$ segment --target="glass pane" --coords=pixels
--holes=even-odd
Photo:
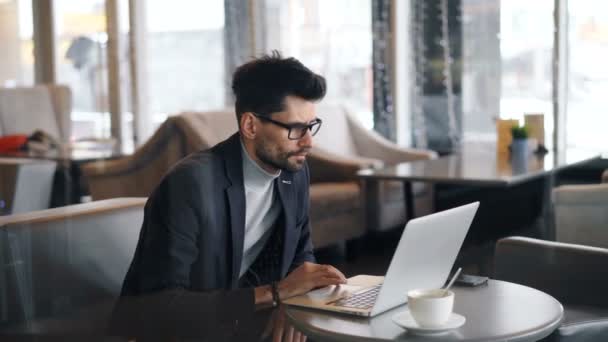
[[[32,5],[31,0],[10,0],[8,1],[0,1],[0,37],[2,58],[0,60],[0,87],[9,87],[31,85],[34,83],[34,51],[33,36]]]
[[[463,127],[465,139],[496,139],[495,119],[519,119],[523,125],[524,114],[544,114],[545,145],[551,145],[553,128],[552,93],[553,7],[553,0],[541,0],[532,2],[521,0],[463,0]]]
[[[178,113],[185,110],[212,110],[224,107],[225,91],[223,87],[225,74],[223,33],[224,23],[224,9],[223,0],[178,0],[174,1],[146,1],[147,13],[147,58],[146,62],[148,73],[148,105],[155,125],[159,124],[169,115]]]
[[[608,116],[605,103],[608,90],[608,66],[604,60],[608,53],[608,3],[600,0],[579,0],[568,2],[569,8],[569,16],[568,45],[569,58],[567,76],[568,90],[566,126],[566,143],[568,147],[584,149],[594,151],[605,151],[608,147],[608,139],[605,134],[608,126]]]
[[[267,50],[277,49],[285,56],[294,56],[314,71],[326,77],[328,84],[328,93],[323,103],[327,104],[336,103],[348,106],[369,129],[373,126],[372,102],[373,84],[371,67],[372,51],[371,0],[334,0],[330,1],[312,0],[272,0],[266,2]]]
[[[56,70],[58,83],[69,85],[73,93],[72,130],[72,138],[77,139],[85,137],[110,137],[110,117],[108,111],[107,55],[106,48],[107,42],[105,4],[104,0],[81,1],[77,0],[55,0],[56,38],[56,55],[57,63]]]
[[[533,1],[517,0],[501,1],[501,18],[500,45],[502,66],[500,110],[500,119],[519,119],[522,124],[524,114],[544,114],[545,145],[552,146],[553,118],[552,89],[552,65],[554,21],[553,16],[554,1],[550,0]]]

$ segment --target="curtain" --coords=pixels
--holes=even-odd
[[[373,100],[374,126],[375,130],[389,140],[396,141],[395,118],[393,103],[391,75],[392,75],[390,56],[391,47],[391,0],[372,0],[373,53],[372,57],[373,61],[372,67],[373,71]]]

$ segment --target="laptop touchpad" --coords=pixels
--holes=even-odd
[[[344,284],[342,285],[332,285],[321,288],[309,292],[305,295],[311,300],[321,302],[325,302],[332,301],[337,299],[346,297],[364,288],[363,286],[356,286]]]

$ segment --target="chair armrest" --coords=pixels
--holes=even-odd
[[[552,342],[569,342],[574,341],[581,342],[604,341],[608,335],[608,318],[598,319],[561,325],[549,338],[548,340]]]
[[[608,297],[605,292],[608,287],[608,275],[604,271],[608,261],[608,249],[600,248],[520,237],[510,237],[499,240],[496,245],[495,256],[495,278],[529,286],[545,292],[553,296],[564,304],[577,305],[589,305],[597,307],[608,307]]]
[[[608,169],[604,171],[602,175],[602,182],[604,183],[608,183]]]
[[[555,205],[587,205],[591,204],[604,205],[608,206],[608,184],[595,184],[593,185],[573,185],[561,186],[553,190],[553,200]]]
[[[434,159],[438,156],[434,151],[428,150],[402,147],[386,139],[376,132],[372,130],[366,129],[353,118],[347,115],[350,128],[353,134],[356,147],[359,152],[362,156],[378,158],[390,165],[396,164],[409,161]]]
[[[9,225],[18,225],[39,224],[65,220],[68,219],[74,219],[80,216],[99,214],[137,207],[143,208],[147,200],[146,198],[140,198],[136,197],[130,198],[116,198],[73,205],[29,212],[4,216],[0,216],[0,228]]]
[[[356,157],[344,157],[316,147],[311,150],[311,152],[307,159],[308,164],[310,168],[311,179],[311,183],[324,182],[334,182],[353,181],[358,180],[357,171],[366,168],[379,168],[383,166],[382,161],[376,159]]]

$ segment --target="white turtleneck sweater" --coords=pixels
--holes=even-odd
[[[269,238],[271,233],[271,229],[279,215],[280,211],[280,206],[275,189],[275,180],[281,173],[280,169],[276,174],[269,173],[260,167],[249,155],[241,141],[242,153],[242,159],[244,183],[246,202],[245,229],[244,235],[243,256],[239,273],[239,277],[244,274],[255,260],[265,245]]]

